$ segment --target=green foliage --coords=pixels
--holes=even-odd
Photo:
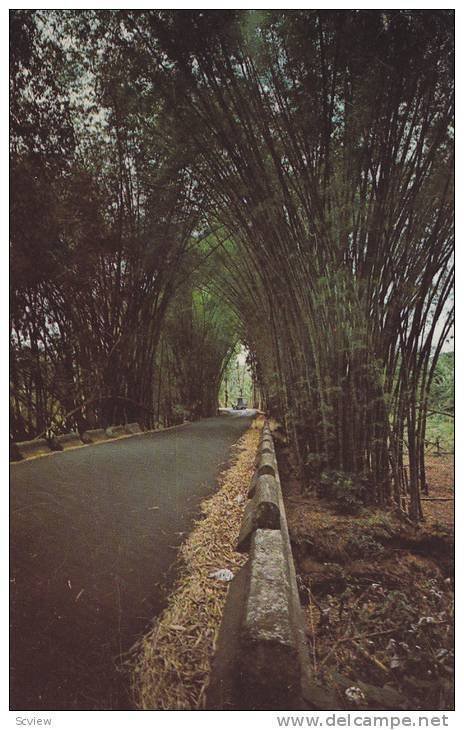
[[[445,352],[439,356],[431,385],[428,403],[429,412],[427,417],[426,438],[427,451],[440,452],[438,451],[453,452],[454,446],[454,352]]]
[[[327,459],[326,455],[315,452],[311,452],[306,455],[305,463],[306,471],[308,478],[319,478],[323,469],[327,463]]]
[[[450,453],[454,451],[454,418],[438,414],[430,414],[427,419],[426,436],[426,448],[427,452],[438,453],[439,450]]]
[[[232,354],[228,363],[225,369],[221,385],[219,399],[221,406],[226,406],[231,407],[236,404],[239,397],[243,398],[251,408],[252,402],[252,392],[253,388],[252,377],[249,366],[246,361],[246,352],[241,344],[236,347]],[[227,393],[227,405],[226,402],[226,391]]]
[[[347,540],[345,548],[348,555],[354,558],[376,558],[382,555],[384,551],[383,545],[379,542],[368,532],[364,533],[354,532]]]
[[[359,513],[364,502],[365,496],[365,487],[360,481],[351,475],[335,470],[326,470],[321,474],[319,492],[321,496],[335,502],[339,511],[346,514],[350,514],[354,515]]]
[[[438,359],[431,386],[429,398],[429,408],[451,413],[454,413],[454,352],[441,353]]]
[[[161,416],[170,424],[177,416],[177,410],[189,412],[191,418],[195,418],[215,415],[217,411],[220,385],[236,346],[236,318],[228,305],[204,288],[185,282],[183,287],[174,297],[164,322],[163,330],[164,354],[164,366],[169,370],[169,377],[164,377],[164,386],[158,388],[157,399],[161,406]],[[194,279],[198,285],[200,280],[198,273]]]
[[[190,416],[190,412],[180,404],[176,404],[172,406],[171,413],[170,425],[175,425],[183,423],[185,421],[189,420]]]
[[[364,522],[366,529],[373,538],[381,541],[394,535],[399,526],[394,523],[390,512],[378,512],[378,511],[373,514],[369,515],[364,518]]]

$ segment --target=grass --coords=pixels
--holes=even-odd
[[[437,452],[437,438],[440,450],[447,452],[454,452],[454,418],[436,414],[430,414],[427,419],[426,442],[428,442],[427,451]]]

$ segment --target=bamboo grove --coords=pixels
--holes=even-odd
[[[365,503],[395,504],[415,520],[421,518],[420,493],[425,486],[424,441],[430,389],[438,359],[453,325],[453,14],[449,11],[142,11],[16,12],[12,72],[12,418],[14,435],[36,435],[70,411],[94,423],[145,414],[147,424],[159,418],[159,410],[187,407],[196,417],[215,412],[223,372],[239,340],[247,345],[253,375],[265,404],[284,424],[305,485],[334,473],[356,484]]]

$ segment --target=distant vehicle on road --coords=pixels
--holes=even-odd
[[[237,399],[237,403],[232,407],[236,410],[242,410],[247,409],[247,403],[242,397],[238,397]]]

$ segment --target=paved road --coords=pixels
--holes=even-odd
[[[162,607],[165,589],[173,577],[172,566],[185,533],[190,528],[200,501],[213,490],[222,465],[228,460],[230,448],[251,423],[250,411],[243,414],[218,416],[157,434],[148,434],[64,452],[12,465],[11,472],[11,543],[12,657],[11,708],[20,710],[71,709],[131,709],[125,674],[117,670],[120,655],[127,651]]]

